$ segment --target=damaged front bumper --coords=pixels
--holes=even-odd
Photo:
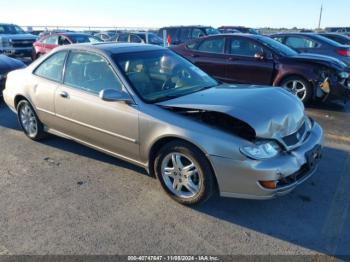
[[[313,175],[317,169],[319,159],[321,158],[323,141],[323,129],[315,122],[307,139],[300,147],[289,152],[282,153],[278,156],[274,158],[260,161],[249,159],[241,161],[214,156],[210,156],[210,160],[213,166],[217,179],[221,196],[226,197],[231,197],[251,199],[269,199],[289,193],[296,187],[305,181]],[[272,189],[266,187],[265,184],[273,181],[276,183],[276,188]]]
[[[337,78],[339,79],[325,79],[322,83],[318,83],[317,85],[316,96],[324,101],[334,101],[338,100],[341,101],[346,102],[350,100],[350,78],[346,79],[345,78],[341,79]]]

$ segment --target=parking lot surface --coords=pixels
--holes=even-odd
[[[350,196],[350,103],[345,107],[334,105],[312,106],[307,113],[321,123],[325,130],[326,138],[325,154],[318,171],[310,180],[285,197],[267,201],[256,201],[221,198],[215,198],[200,207],[192,208],[181,206],[167,197],[154,178],[149,177],[146,172],[139,168],[68,140],[52,136],[40,143],[29,140],[21,131],[15,115],[1,102],[0,111],[0,254],[208,254],[213,255],[236,254],[326,254],[349,255],[350,239],[350,216],[349,212]]]

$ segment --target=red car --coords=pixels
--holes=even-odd
[[[312,54],[302,54],[297,52],[285,45],[266,36],[249,34],[222,34],[220,35],[208,36],[188,42],[179,46],[171,47],[172,50],[181,55],[215,78],[223,82],[243,84],[281,86],[286,87],[294,93],[305,103],[315,99],[330,100],[339,100],[346,101],[350,100],[350,69],[341,61],[331,57]]]
[[[62,45],[66,45],[78,43],[92,43],[103,42],[98,38],[87,34],[71,32],[67,32],[65,33],[57,33],[44,36],[33,44],[33,52],[32,59],[34,60],[41,56],[41,55],[45,54],[49,52],[53,49],[57,47]]]

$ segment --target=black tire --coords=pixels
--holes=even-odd
[[[217,189],[216,185],[216,181],[210,165],[206,157],[201,150],[190,144],[179,140],[177,140],[167,144],[161,148],[158,152],[154,162],[154,169],[157,177],[161,185],[168,195],[173,199],[181,204],[186,205],[195,205],[203,203],[209,199]],[[199,172],[197,174],[201,177],[198,181],[199,190],[194,196],[186,198],[175,195],[167,186],[162,174],[162,164],[164,160],[168,155],[174,153],[178,153],[187,157],[191,159],[191,160],[195,165]]]
[[[26,136],[35,141],[41,140],[47,136],[47,134],[44,130],[44,127],[42,123],[38,117],[35,111],[31,105],[27,100],[23,99],[17,105],[17,115],[19,123]],[[23,115],[22,109],[26,108],[24,107],[29,107],[32,111],[32,116],[35,120],[36,131],[35,132],[31,132],[27,130],[24,126],[22,118],[24,114]]]
[[[293,82],[298,82],[303,85],[304,85],[306,94],[305,95],[303,98],[296,94],[302,102],[306,105],[310,103],[313,97],[313,89],[311,83],[310,83],[303,78],[298,76],[290,76],[292,77],[288,77],[281,82],[280,85],[280,86],[285,87],[292,91],[292,92],[294,91],[290,88]]]

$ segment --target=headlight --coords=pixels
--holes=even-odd
[[[250,146],[244,146],[240,148],[241,153],[250,158],[258,160],[265,159],[267,159],[275,157],[281,150],[279,146],[276,142],[272,141],[262,141]]]
[[[350,75],[348,75],[350,74],[346,72],[342,72],[340,73],[339,74],[340,79],[341,78],[348,79]]]

